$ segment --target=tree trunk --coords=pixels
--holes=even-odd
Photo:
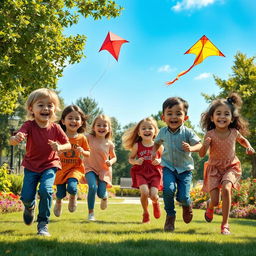
[[[254,154],[251,156],[252,162],[252,178],[256,178],[256,154]]]

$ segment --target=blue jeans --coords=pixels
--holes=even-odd
[[[95,198],[97,192],[98,197],[101,198],[107,198],[108,195],[107,192],[106,188],[107,184],[105,181],[100,180],[98,175],[92,171],[89,172],[85,174],[86,178],[89,188],[88,195],[87,194],[88,209],[93,211],[95,203]]]
[[[168,216],[175,216],[176,214],[174,197],[175,199],[175,192],[176,194],[176,200],[182,204],[184,206],[188,206],[191,204],[190,195],[190,188],[192,180],[192,171],[186,171],[182,173],[177,173],[177,170],[173,171],[166,167],[164,167],[163,170],[163,197],[165,206],[165,210]],[[177,194],[176,192],[177,189]]]
[[[78,182],[76,178],[68,178],[67,183],[62,184],[58,184],[57,187],[56,197],[59,199],[63,199],[66,195],[66,191],[67,192],[71,195],[76,195],[77,193],[77,186]]]
[[[53,185],[55,178],[55,174],[58,168],[54,167],[44,170],[43,172],[39,173],[31,171],[25,168],[24,171],[24,177],[22,190],[21,195],[21,199],[25,207],[31,207],[35,204],[37,188],[38,184],[40,183],[38,191],[40,198],[39,202],[38,211],[37,221],[39,222],[44,221],[48,223],[49,221],[51,205],[52,203]]]

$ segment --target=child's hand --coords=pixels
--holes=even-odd
[[[191,148],[189,144],[183,141],[182,143],[182,147],[185,152],[191,152]]]
[[[211,142],[211,138],[209,137],[207,137],[204,141],[203,145],[206,149],[207,148],[209,147]]]
[[[77,152],[82,153],[84,152],[84,149],[81,147],[77,147],[76,150]]]
[[[255,151],[252,147],[248,147],[247,149],[246,147],[246,154],[251,155],[255,153]]]
[[[48,143],[51,147],[53,151],[58,151],[56,152],[60,151],[60,144],[58,142],[50,140],[48,140]]]
[[[155,159],[152,161],[152,165],[156,166],[159,165],[160,165],[161,161],[161,159]]]
[[[106,160],[105,162],[108,167],[111,167],[112,165],[110,161],[111,160]]]
[[[144,163],[144,158],[142,156],[140,159],[139,157],[136,161],[136,165],[142,165],[143,161]]]
[[[26,137],[26,134],[21,132],[18,132],[15,136],[11,137],[13,138],[14,141],[15,139],[15,142],[19,143],[23,141]]]

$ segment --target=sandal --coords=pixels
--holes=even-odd
[[[221,234],[226,235],[230,235],[231,233],[229,227],[229,225],[227,224],[225,225],[221,225]]]
[[[209,201],[207,201],[207,208],[205,212],[205,219],[207,222],[211,222],[213,219],[214,209],[210,209],[209,206]]]

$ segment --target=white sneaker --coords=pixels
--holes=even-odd
[[[54,208],[54,214],[56,217],[60,217],[60,216],[62,212],[62,201],[60,199],[56,199],[55,205]]]
[[[77,207],[77,200],[76,195],[70,195],[69,197],[69,201],[68,208],[70,212],[75,212]]]
[[[107,208],[107,200],[109,199],[105,198],[103,199],[101,199],[100,207],[103,211],[104,210]]]
[[[88,221],[95,221],[94,213],[92,212],[93,213],[89,213],[88,216]]]

